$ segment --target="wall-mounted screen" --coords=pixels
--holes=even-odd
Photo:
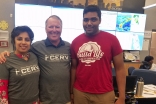
[[[114,30],[115,32],[116,28],[116,22],[117,16],[117,12],[107,11],[101,11],[101,21],[102,19],[100,26],[98,27],[102,30]]]
[[[52,10],[52,15],[56,15],[60,17],[62,19],[63,23],[62,33],[61,35],[62,39],[67,41],[71,43],[73,39],[77,37],[79,35],[83,33],[84,33],[83,26],[82,27],[83,13],[83,9],[71,8],[55,7],[53,7]]]
[[[114,35],[116,36],[116,31],[112,31],[104,30],[104,31]]]
[[[71,43],[73,39],[84,32],[82,24],[83,22],[83,9],[73,8],[57,7],[45,6],[37,5],[19,4],[15,4],[15,26],[26,25],[30,27],[33,31],[35,35],[34,39],[33,43],[34,42],[45,39],[47,36],[46,37],[45,26],[45,22],[48,17],[52,15],[57,15],[61,18],[63,22],[62,33],[61,35],[62,39]],[[124,51],[125,50],[142,50],[143,41],[144,37],[144,30],[145,26],[146,16],[145,14],[129,13],[118,12],[112,11],[106,11],[102,10],[101,19],[101,23],[99,27],[101,31],[102,30],[105,31],[114,35],[117,37]]]
[[[122,48],[125,50],[142,50],[144,35],[144,33],[130,32],[116,32],[116,36],[118,39],[120,43]]]
[[[48,17],[52,15],[58,15],[61,19],[63,22],[62,33],[61,35],[62,39],[71,43],[73,39],[79,35],[84,32],[82,25],[83,13],[83,9],[69,8],[55,7],[47,6],[33,5],[19,4],[15,4],[15,26],[26,25],[30,27],[33,31],[35,35],[34,37],[34,41],[33,42],[39,41],[45,39],[46,39],[47,36],[45,30],[45,22]]]
[[[121,45],[124,50],[142,50],[144,35],[145,24],[146,20],[146,16],[145,14],[129,13],[124,13],[118,12],[116,26],[116,37],[118,38]]]
[[[125,32],[130,32],[128,31],[133,32],[144,32],[146,19],[146,15],[144,14],[129,13],[123,13],[119,12],[117,16],[116,29],[116,31]]]
[[[50,15],[51,17],[51,7],[49,6],[40,6],[36,5],[20,4],[15,4],[15,26],[27,25],[28,26],[33,30],[34,34],[34,39],[33,43],[34,42],[41,40],[46,39],[47,36],[45,30],[45,21]]]

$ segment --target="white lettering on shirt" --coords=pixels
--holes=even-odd
[[[20,75],[21,76],[31,74],[37,72],[39,72],[39,68],[38,65],[29,65],[31,66],[22,67],[19,69],[15,69],[15,71],[16,75]]]
[[[56,62],[70,61],[68,60],[70,59],[68,54],[51,54],[49,55],[45,55],[45,61]]]

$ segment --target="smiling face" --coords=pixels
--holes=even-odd
[[[31,40],[27,32],[23,32],[21,33],[17,36],[15,38],[15,50],[16,48],[15,53],[18,54],[24,54],[28,52],[30,48],[31,42]]]
[[[46,23],[46,28],[45,28],[47,35],[48,39],[52,42],[59,42],[60,40],[60,38],[62,30],[62,24],[60,20],[56,18],[52,17],[48,19]]]
[[[86,32],[87,35],[94,35],[99,32],[99,25],[101,22],[101,21],[98,16],[97,12],[89,12],[85,14],[84,13],[83,22],[83,27]]]

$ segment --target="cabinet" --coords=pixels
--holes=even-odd
[[[140,62],[126,62],[124,63],[125,69],[129,70],[127,69],[130,67],[135,67],[135,69],[139,69],[139,68],[141,64]]]
[[[156,32],[152,32],[152,36],[150,50],[150,55],[154,57],[154,60],[155,58],[156,60]],[[156,61],[155,59],[154,62],[155,64],[156,62]]]

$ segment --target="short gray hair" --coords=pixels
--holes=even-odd
[[[60,17],[56,15],[52,15],[48,18],[47,19],[45,22],[45,26],[47,23],[47,22],[50,18],[54,18],[59,20],[61,23],[62,26],[62,21]]]

